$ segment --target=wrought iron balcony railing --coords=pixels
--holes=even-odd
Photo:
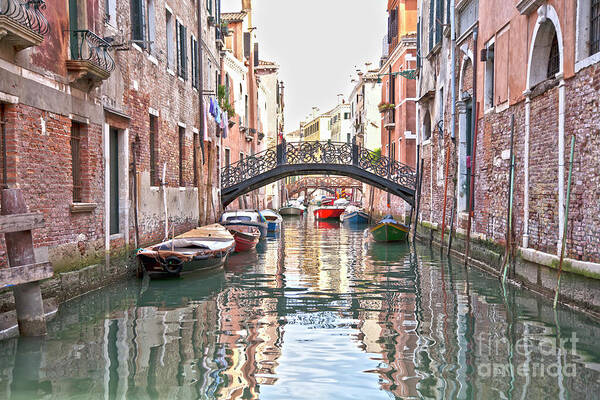
[[[109,73],[113,71],[115,67],[115,63],[113,59],[109,54],[110,44],[89,30],[75,30],[71,32],[71,59],[77,61],[86,61]]]
[[[47,7],[43,0],[29,0],[25,1],[17,0],[0,0],[0,17],[6,17],[13,21],[14,21],[40,35],[46,35],[49,31],[49,24],[41,11]]]

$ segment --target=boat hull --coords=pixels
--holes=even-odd
[[[235,252],[246,252],[254,249],[259,241],[259,237],[255,237],[239,232],[232,232],[235,240]]]
[[[280,229],[280,223],[278,222],[273,222],[269,221],[268,224],[268,229],[267,227],[268,232],[278,232]]]
[[[370,230],[373,239],[379,242],[391,242],[404,241],[408,238],[409,228],[404,225],[388,222],[382,222]]]
[[[302,209],[294,207],[283,207],[279,209],[279,214],[283,216],[299,216],[303,215],[304,211]]]
[[[267,237],[268,230],[267,229],[267,223],[247,221],[226,221],[224,222],[220,222],[220,224],[226,228],[237,225],[240,226],[244,226],[255,227],[259,229],[260,233],[260,239],[263,239]]]
[[[369,215],[364,212],[360,211],[349,213],[347,214],[345,213],[340,216],[340,220],[345,223],[354,224],[365,224],[369,222]]]
[[[225,252],[224,254],[216,256],[202,257],[195,257],[190,261],[184,262],[181,272],[174,274],[166,272],[162,266],[153,258],[143,256],[139,256],[140,261],[145,269],[150,278],[155,278],[178,277],[178,276],[196,272],[212,270],[223,267],[229,255],[229,252]]]
[[[344,210],[343,208],[319,208],[315,210],[314,209],[314,214],[315,218],[320,219],[339,219],[339,217],[343,214]]]

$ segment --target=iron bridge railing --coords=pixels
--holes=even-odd
[[[385,178],[392,182],[412,190],[416,190],[416,174],[414,169],[409,166],[381,155],[370,150],[351,143],[328,142],[307,142],[283,143],[230,165],[222,169],[222,188],[226,189],[239,184],[251,178],[258,176],[283,165],[295,165],[318,164],[325,166],[352,166]]]
[[[49,31],[49,24],[41,11],[47,7],[43,0],[30,0],[26,1],[16,0],[0,0],[0,16],[5,16],[41,35],[46,35]]]
[[[71,33],[71,59],[74,60],[88,61],[93,64],[108,72],[112,72],[115,67],[115,63],[109,52],[110,48],[110,44],[89,30],[73,30]]]

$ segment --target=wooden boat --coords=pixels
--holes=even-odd
[[[340,217],[340,221],[343,222],[353,224],[364,224],[369,222],[369,215],[363,210],[357,207],[353,206],[349,206]]]
[[[233,235],[235,242],[235,252],[246,252],[254,249],[258,243],[260,239],[260,232],[257,228],[253,226],[239,225],[228,225],[227,228],[229,232]]]
[[[266,219],[268,226],[268,232],[277,232],[280,230],[283,219],[281,215],[273,210],[268,209],[266,210],[261,211],[262,216]]]
[[[267,222],[261,214],[256,210],[239,210],[237,211],[228,211],[224,212],[220,220],[220,224],[226,227],[230,225],[240,225],[253,226],[259,229],[260,233],[260,239],[266,239],[268,228]]]
[[[170,240],[145,248],[138,250],[137,256],[150,277],[171,276],[178,276],[184,273],[200,270],[206,270],[221,267],[235,247],[234,237],[222,225],[214,224],[191,230]]]
[[[410,231],[409,227],[393,219],[394,218],[390,215],[378,222],[378,224],[373,228],[369,230],[373,238],[377,241],[382,242],[405,241],[407,238]]]
[[[330,206],[326,206],[324,207],[320,207],[314,210],[314,215],[316,219],[338,219],[345,210],[346,209],[342,207]]]

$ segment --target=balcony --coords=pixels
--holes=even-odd
[[[27,1],[15,0],[0,0],[0,40],[5,41],[14,47],[16,52],[32,46],[36,46],[41,44],[44,37],[49,31],[49,25],[41,10],[45,9],[46,6],[43,0],[31,0]]]
[[[70,82],[76,86],[89,91],[108,78],[115,67],[115,63],[109,53],[110,48],[110,44],[89,30],[77,30],[71,32],[71,59],[66,61]]]
[[[383,113],[384,121],[384,128],[387,129],[395,129],[395,108],[388,108],[381,113]]]

